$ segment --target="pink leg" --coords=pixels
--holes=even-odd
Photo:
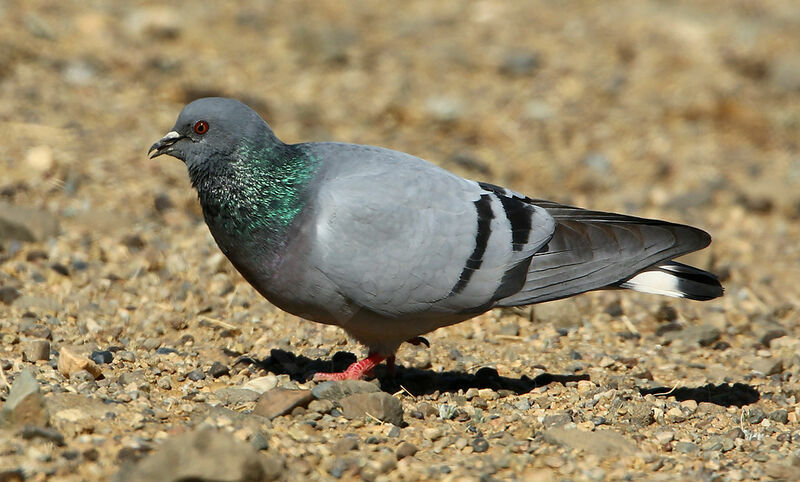
[[[386,358],[386,357],[377,353],[370,353],[367,358],[352,364],[343,372],[327,373],[316,373],[313,378],[314,381],[323,381],[330,380],[334,381],[351,380],[361,380],[372,374],[372,370]]]

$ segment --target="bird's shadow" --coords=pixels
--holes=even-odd
[[[532,378],[523,375],[519,378],[503,377],[493,368],[485,367],[478,369],[474,374],[454,371],[436,372],[429,370],[397,366],[394,378],[389,375],[384,366],[378,366],[375,373],[383,390],[388,392],[405,391],[415,396],[430,394],[437,392],[457,392],[461,390],[489,388],[497,391],[506,390],[519,395],[529,392],[536,388],[555,383],[565,384],[571,381],[590,380],[589,374],[558,374],[544,373]],[[240,357],[237,363],[249,363],[275,375],[286,374],[295,381],[304,382],[317,372],[342,371],[358,359],[353,354],[346,352],[338,352],[329,360],[313,359],[283,350],[273,348],[269,357],[261,361],[248,357]],[[666,395],[673,396],[680,401],[691,399],[701,402],[708,402],[723,406],[734,406],[741,407],[760,400],[760,394],[752,386],[741,383],[732,384],[709,385],[693,388],[686,387],[671,389],[666,387],[640,388],[641,394]]]
[[[652,394],[658,396],[673,396],[677,401],[693,400],[699,403],[704,402],[722,406],[735,406],[740,408],[744,406],[757,402],[760,398],[759,392],[753,387],[744,383],[724,384],[714,385],[710,383],[706,385],[698,387],[682,387],[673,389],[666,387],[640,388],[640,394],[645,395]]]

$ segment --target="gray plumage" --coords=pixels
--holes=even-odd
[[[391,356],[403,341],[473,317],[495,307],[524,305],[562,298],[596,289],[623,288],[695,299],[710,299],[723,294],[715,275],[670,260],[680,255],[707,247],[711,237],[700,229],[667,222],[586,210],[531,198],[494,185],[467,180],[411,155],[378,147],[337,143],[283,144],[253,111],[235,100],[214,98],[197,100],[185,107],[171,133],[153,146],[156,155],[167,153],[186,161],[212,235],[233,264],[260,293],[282,309],[313,321],[338,325],[375,352]],[[202,135],[193,130],[201,120],[209,126]]]

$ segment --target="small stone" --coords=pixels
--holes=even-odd
[[[345,436],[336,442],[333,446],[331,450],[334,454],[339,455],[343,455],[350,451],[358,449],[358,440],[353,437],[349,437]]]
[[[691,442],[681,441],[675,443],[675,445],[673,449],[677,452],[682,453],[691,453],[697,451],[697,445]]]
[[[25,164],[37,173],[44,173],[53,167],[53,151],[51,147],[47,145],[41,145],[30,148],[25,155]]]
[[[697,326],[693,325],[687,326],[680,330],[668,331],[663,334],[666,342],[670,343],[679,340],[686,345],[691,345],[710,346],[720,338],[721,334],[718,328],[711,325],[706,324]]]
[[[22,426],[26,425],[45,426],[49,425],[49,416],[45,404],[44,398],[41,393],[38,382],[30,370],[26,369],[19,373],[12,384],[7,398],[0,412],[0,426]]]
[[[758,358],[749,365],[753,371],[764,375],[765,376],[769,376],[783,372],[783,361],[779,358]]]
[[[297,407],[307,407],[313,398],[312,394],[310,390],[298,390],[278,388],[277,387],[264,393],[260,396],[252,413],[266,418],[270,419],[290,413]]]
[[[579,380],[577,383],[577,389],[580,394],[585,395],[589,393],[594,391],[598,386],[593,382],[588,380]]]
[[[34,242],[43,241],[60,233],[60,226],[58,220],[55,216],[44,210],[23,206],[18,206],[0,202],[0,240],[16,240],[26,242]]]
[[[84,370],[89,373],[95,378],[98,378],[102,373],[97,364],[88,357],[88,354],[92,352],[91,348],[84,346],[62,346],[59,352],[58,365],[58,369],[61,374],[69,378],[79,371]]]
[[[172,388],[172,381],[170,376],[165,375],[160,377],[157,381],[157,385],[160,389],[167,390],[171,390]]]
[[[498,331],[499,335],[512,336],[518,336],[520,331],[520,327],[518,323],[514,322],[509,322],[501,325]]]
[[[652,406],[646,402],[631,402],[628,406],[628,421],[634,426],[640,428],[651,425],[655,420],[653,413]]]
[[[572,422],[572,418],[570,414],[566,412],[561,412],[544,416],[543,422],[543,426],[546,428],[560,427]]]
[[[115,479],[121,482],[152,480],[177,481],[181,480],[258,481],[276,480],[284,471],[284,462],[272,454],[261,454],[249,444],[235,438],[231,434],[211,429],[200,429],[174,436],[162,443],[156,451],[142,459],[134,465],[124,464]]]
[[[788,415],[788,411],[785,409],[777,409],[769,414],[769,419],[776,422],[784,424],[788,423],[789,419]]]
[[[745,434],[744,432],[741,428],[737,427],[733,429],[732,429],[726,433],[726,437],[732,440],[739,439],[745,439]]]
[[[273,375],[266,375],[268,376],[258,377],[250,380],[241,387],[244,389],[251,390],[257,393],[261,394],[273,389],[273,388],[277,387],[279,381],[277,376]]]
[[[421,413],[424,418],[427,418],[438,415],[438,410],[429,403],[427,402],[421,402],[417,405],[416,409]]]
[[[582,450],[600,457],[615,457],[633,454],[637,449],[636,445],[618,433],[608,430],[597,430],[590,432],[575,429],[553,428],[544,432],[544,440],[548,442],[576,449]]]
[[[758,407],[754,407],[749,409],[746,416],[748,423],[755,425],[761,423],[766,417],[766,415],[762,409]]]
[[[358,419],[368,415],[380,421],[391,423],[395,425],[401,425],[403,420],[403,410],[400,400],[385,392],[377,392],[373,393],[355,393],[344,398],[339,401],[344,416],[349,419]]]
[[[308,411],[322,414],[326,414],[331,412],[334,407],[334,403],[329,400],[312,400],[308,406]]]
[[[8,286],[0,287],[0,302],[6,305],[10,305],[17,299],[22,296],[21,292],[15,288]]]
[[[404,441],[396,448],[395,453],[397,460],[400,460],[405,458],[414,456],[418,450],[416,446],[412,442]]]
[[[482,453],[487,451],[489,447],[489,443],[485,438],[481,437],[476,437],[478,438],[473,439],[471,443],[472,448],[475,453]]]
[[[605,357],[602,357],[598,364],[601,368],[608,368],[615,364],[616,361],[612,358],[608,356],[603,356]]]
[[[509,76],[515,76],[519,77],[532,75],[537,71],[541,64],[541,60],[538,53],[525,50],[514,50],[505,55],[501,63],[499,70],[502,74]]]
[[[667,420],[672,423],[678,423],[684,421],[686,418],[683,412],[679,407],[675,406],[668,410],[666,413]]]
[[[48,360],[50,356],[50,342],[46,340],[31,340],[23,343],[23,360],[29,362],[33,362],[41,360]]]
[[[245,403],[256,402],[260,395],[252,390],[230,387],[226,387],[215,391],[214,393],[220,400],[223,404],[236,406]]]
[[[344,381],[326,381],[315,386],[312,390],[312,394],[316,399],[325,400],[339,400],[350,395],[360,393],[370,393],[379,392],[380,388],[376,384],[359,380],[346,380]]]
[[[428,427],[423,430],[422,435],[424,439],[429,440],[434,442],[439,439],[444,435],[444,431],[440,428],[436,427]]]
[[[201,369],[196,369],[191,371],[187,374],[187,378],[190,380],[195,381],[200,381],[205,380],[206,376]]]
[[[159,193],[154,199],[154,207],[157,212],[162,214],[167,211],[173,208],[174,204],[170,198],[166,193]]]
[[[218,378],[225,375],[228,375],[230,372],[229,368],[221,362],[215,361],[208,370],[208,374],[214,378]]]
[[[764,465],[764,470],[769,477],[779,480],[796,480],[798,475],[798,467],[776,461],[770,461]]]
[[[253,434],[249,437],[249,441],[252,447],[259,451],[266,450],[270,447],[267,439],[264,434],[259,431]]]
[[[674,439],[675,432],[671,431],[660,431],[655,433],[655,437],[659,444],[663,445],[670,442]]]
[[[93,361],[98,365],[111,363],[113,360],[113,355],[111,351],[105,350],[96,350],[91,353],[90,358]]]
[[[134,353],[130,351],[126,350],[122,350],[118,351],[116,355],[117,355],[118,359],[128,362],[134,362],[136,361],[136,357]]]

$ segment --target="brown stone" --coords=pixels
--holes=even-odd
[[[252,413],[270,419],[290,413],[297,407],[305,407],[310,403],[313,398],[310,390],[299,390],[275,388],[263,393],[259,398]]]

